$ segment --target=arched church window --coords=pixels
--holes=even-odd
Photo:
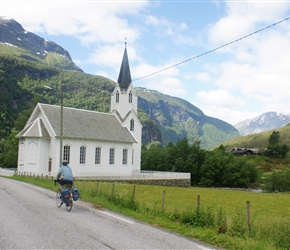
[[[125,165],[127,164],[128,158],[128,149],[123,149],[123,155],[122,164]]]
[[[116,103],[119,103],[119,92],[117,90],[116,95]]]
[[[132,91],[130,91],[129,94],[129,103],[132,103]]]
[[[85,146],[81,146],[80,149],[80,159],[79,163],[81,164],[85,164],[86,162],[86,147]]]
[[[134,131],[134,119],[131,119],[130,122],[130,131]]]
[[[65,145],[63,149],[63,160],[68,162],[69,164],[70,162],[70,146],[69,145]]]
[[[115,156],[115,148],[110,148],[109,155],[109,162],[110,166],[112,164],[114,164]]]
[[[96,147],[95,150],[95,164],[100,164],[101,162],[101,147]]]

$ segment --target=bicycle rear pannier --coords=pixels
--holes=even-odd
[[[63,202],[66,203],[70,198],[70,191],[66,188],[65,187],[62,191],[61,197]]]
[[[76,202],[79,198],[78,188],[77,190],[77,188],[73,188],[72,193],[74,202],[75,200]]]

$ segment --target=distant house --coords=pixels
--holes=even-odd
[[[253,155],[259,154],[258,153],[258,149],[254,149],[250,148],[252,149],[244,148],[234,148],[231,150],[231,154],[232,153],[238,156]]]
[[[111,96],[111,112],[107,113],[63,107],[63,132],[62,155],[60,155],[61,129],[60,115],[61,107],[59,106],[38,103],[27,122],[24,128],[17,136],[19,140],[18,165],[18,172],[25,172],[34,174],[55,175],[59,169],[61,160],[67,160],[75,176],[130,176],[132,173],[140,171],[141,157],[141,146],[142,126],[137,116],[137,98],[132,83],[126,47],[125,48],[118,80],[114,90]]]

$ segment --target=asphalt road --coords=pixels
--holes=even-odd
[[[146,224],[120,214],[103,209],[95,209],[92,204],[81,201],[75,202],[71,212],[67,212],[64,206],[57,208],[55,200],[55,192],[41,188],[25,183],[0,177],[0,249],[193,249],[200,250],[219,249],[214,247]]]

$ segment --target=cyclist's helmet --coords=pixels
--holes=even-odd
[[[68,161],[65,160],[61,163],[65,166],[69,165],[68,164]]]

